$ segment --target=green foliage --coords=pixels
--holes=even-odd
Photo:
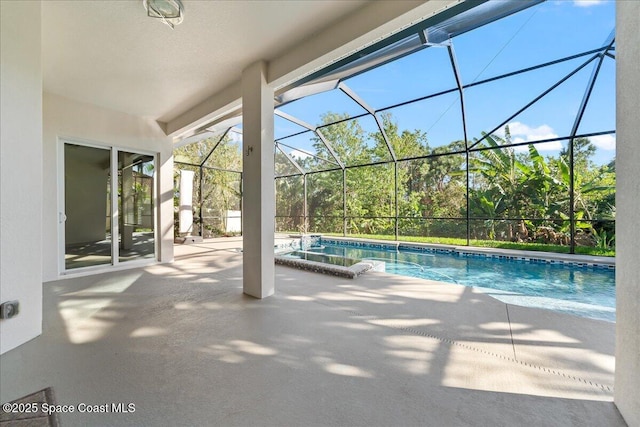
[[[614,249],[615,241],[615,235],[609,235],[606,230],[602,230],[599,232],[594,228],[592,231],[595,242],[595,247],[601,250],[609,250]]]
[[[570,229],[571,177],[567,149],[561,150],[557,156],[542,156],[533,144],[528,145],[528,153],[516,153],[514,148],[502,147],[507,141],[491,134],[480,147],[486,150],[478,151],[472,158],[470,170],[475,179],[470,189],[471,217],[510,218],[501,222],[508,224],[508,228],[501,234],[495,231],[496,221],[487,221],[486,235],[473,237],[522,242],[536,242],[541,240],[550,243],[568,242]],[[576,230],[581,230],[588,234],[594,232],[594,219],[603,219],[615,196],[615,180],[614,163],[599,168],[589,159],[595,152],[595,148],[588,139],[580,138],[574,141],[573,207]],[[530,220],[539,218],[540,222]]]
[[[594,164],[596,148],[586,137],[573,140],[573,175],[570,166],[571,149],[568,143],[553,152],[543,144],[513,147],[508,125],[503,136],[488,135],[467,154],[464,141],[453,141],[445,146],[431,147],[427,133],[420,130],[401,129],[390,113],[381,113],[380,118],[389,146],[380,132],[366,132],[359,122],[341,114],[326,113],[318,130],[324,138],[311,139],[316,156],[298,156],[295,161],[306,173],[307,210],[305,223],[304,178],[286,156],[275,150],[276,175],[296,175],[276,178],[276,227],[277,231],[335,233],[342,234],[345,226],[349,235],[387,238],[395,236],[396,216],[400,233],[405,240],[467,245],[467,213],[471,221],[469,226],[471,245],[568,252],[571,228],[570,213],[572,210],[578,251],[594,254],[613,254],[615,207],[615,161],[602,165]],[[242,156],[239,144],[227,137],[219,142],[214,138],[176,149],[175,160],[202,166],[202,204],[199,193],[193,194],[196,219],[202,214],[207,229],[225,230],[223,221],[225,210],[240,210],[240,175]],[[392,162],[390,147],[398,161]],[[338,159],[347,167],[341,170]]]
[[[227,210],[240,210],[241,200],[241,190],[240,173],[242,166],[242,159],[240,146],[227,135],[218,142],[218,138],[209,138],[200,142],[180,147],[174,151],[175,170],[183,169],[195,171],[193,200],[194,224],[200,228],[194,232],[202,231],[205,237],[226,235]],[[174,210],[178,211],[179,190],[178,186],[179,176],[174,174],[175,187],[174,194]],[[185,162],[189,165],[181,164],[177,162]],[[198,224],[201,217],[203,224]]]

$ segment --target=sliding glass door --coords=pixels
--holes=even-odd
[[[124,262],[139,259],[151,259],[155,258],[154,211],[154,157],[152,156],[120,151],[118,155],[118,197],[119,225],[118,229],[119,261]]]
[[[64,251],[63,270],[109,265],[138,260],[152,260],[156,258],[155,217],[155,159],[154,155],[115,150],[115,148],[91,146],[64,141],[62,145],[64,164],[64,181],[63,198],[60,219]]]

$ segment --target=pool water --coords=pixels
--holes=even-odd
[[[599,268],[574,266],[566,264],[534,263],[524,261],[472,256],[465,256],[458,254],[422,253],[325,244],[312,251],[355,259],[369,259],[385,261],[387,273],[453,283],[476,287],[505,303],[550,309],[586,317],[610,321],[615,321],[615,275],[613,270]]]

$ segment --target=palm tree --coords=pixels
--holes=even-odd
[[[533,167],[523,161],[512,147],[502,147],[507,141],[495,135],[487,135],[485,139],[485,143],[471,160],[470,172],[480,177],[478,188],[470,188],[470,206],[471,212],[490,218],[523,218],[533,200],[538,200],[537,187],[540,183],[539,176]],[[508,233],[507,237],[511,240],[517,236],[513,221],[507,221]],[[517,220],[517,227],[520,235],[527,232],[523,220]],[[490,237],[495,238],[495,224],[491,222]]]

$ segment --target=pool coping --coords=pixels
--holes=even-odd
[[[329,236],[319,235],[323,241],[335,241],[339,243],[354,243],[353,246],[367,246],[375,248],[424,252],[425,251],[455,254],[466,256],[476,256],[523,261],[567,264],[584,267],[594,267],[610,269],[615,269],[615,257],[594,256],[577,254],[568,254],[495,248],[491,248],[437,244],[382,240],[357,238],[337,236]]]

